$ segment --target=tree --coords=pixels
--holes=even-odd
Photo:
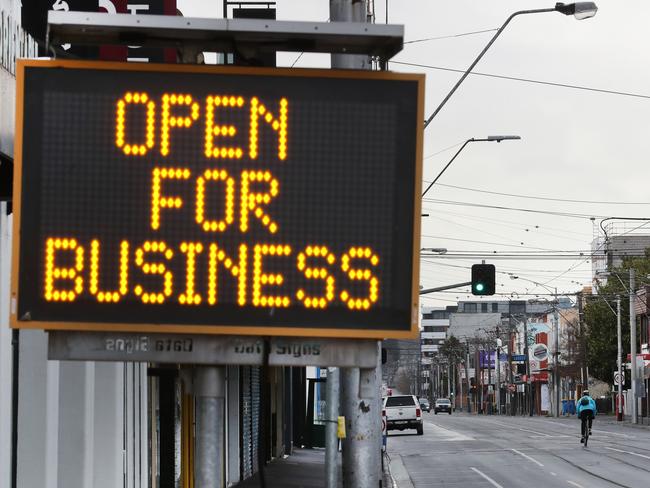
[[[465,354],[465,346],[455,336],[451,335],[439,348],[439,354],[445,358],[446,358],[449,364],[457,364],[464,358]]]
[[[631,268],[635,270],[637,276],[647,276],[650,272],[650,250],[646,249],[646,257],[625,258],[622,267],[611,270],[612,274],[605,285],[598,288],[599,295],[594,295],[586,305],[584,311],[587,339],[587,362],[591,376],[608,383],[613,383],[613,373],[617,368],[617,322],[615,301],[617,294],[621,299],[622,332],[623,356],[629,350],[630,338],[629,327],[628,270]],[[636,337],[641,337],[638,329]],[[637,322],[637,329],[641,325]]]

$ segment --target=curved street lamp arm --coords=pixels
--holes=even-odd
[[[444,99],[431,115],[424,123],[424,130],[431,122],[455,92],[457,89],[484,55],[505,28],[516,15],[551,12],[556,11],[556,8],[547,8],[545,9],[524,10],[515,12],[505,21],[482,51],[461,77]]]
[[[477,139],[472,138],[465,141],[464,143],[455,154],[442,170],[431,183],[427,187],[422,194],[423,198],[426,194],[442,175],[465,147],[468,143],[477,141]]]

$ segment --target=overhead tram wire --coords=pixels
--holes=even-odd
[[[546,197],[526,195],[506,193],[480,189],[471,188],[454,185],[439,183],[438,186],[475,192],[494,195],[537,200],[562,202],[567,203],[601,204],[604,205],[650,205],[650,202],[627,202],[605,201],[582,200],[574,199],[567,199]]]
[[[484,217],[477,217],[476,215],[454,212],[447,210],[437,210],[438,213],[465,218],[469,220],[476,220],[482,222],[488,221],[489,222],[494,222],[501,226],[519,229],[523,229],[530,228],[531,231],[539,231],[552,230],[570,234],[578,235],[583,237],[582,242],[591,239],[591,233],[583,232],[578,232],[566,229],[557,228],[555,227],[541,226],[537,224],[492,218]]]
[[[465,206],[481,208],[488,208],[498,210],[516,211],[528,213],[551,215],[561,217],[585,219],[591,220],[593,218],[607,218],[607,216],[592,214],[586,214],[565,212],[529,209],[523,208],[494,205],[480,204],[469,202],[425,198],[422,200],[428,203],[448,205]]]
[[[424,42],[454,38],[480,34],[498,31],[498,28],[491,28],[493,29],[488,29],[457,34],[426,38],[411,40],[402,42],[404,45]]]
[[[559,273],[566,270],[548,270],[528,269],[524,269],[520,267],[515,268],[501,267],[496,272],[509,275],[514,273],[526,276],[536,276],[529,273]],[[426,264],[436,265],[439,266],[466,270],[470,270],[473,262],[468,260],[468,266],[456,265],[447,263],[443,263],[427,258],[421,258],[420,261]],[[575,271],[575,273],[585,273],[582,271]]]
[[[576,85],[523,78],[472,71],[470,75],[480,76],[506,80],[564,88],[600,93],[614,95],[646,99],[650,99],[650,95],[640,94],[629,92],[602,89]],[[397,61],[391,61],[391,63],[415,67],[445,71],[459,73],[465,73],[465,70],[455,69],[409,62]]]
[[[505,224],[497,224],[502,227],[506,227],[517,230],[521,232],[529,232],[527,238],[530,238],[542,236],[546,236],[578,242],[584,242],[585,238],[568,237],[566,236],[543,231],[531,233],[529,229],[524,229],[522,224],[517,226]],[[436,214],[441,213],[446,213],[436,210],[436,212],[429,215],[429,217],[458,226],[468,228],[479,233],[496,237],[502,237],[502,235],[492,233],[486,230],[479,228],[478,227],[460,223],[456,221],[445,219]],[[484,219],[468,217],[460,217],[468,220],[472,220],[484,223]],[[492,224],[489,228],[493,228]],[[514,241],[518,241],[515,238]]]

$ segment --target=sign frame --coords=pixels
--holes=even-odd
[[[228,335],[378,339],[390,338],[399,339],[410,339],[418,337],[419,297],[419,263],[421,200],[420,195],[422,180],[424,122],[424,98],[425,78],[424,74],[397,73],[382,71],[368,71],[215,66],[64,60],[28,60],[22,59],[17,62],[16,115],[15,146],[13,244],[11,280],[10,328],[52,330],[189,334],[224,334]],[[32,320],[28,317],[18,317],[21,221],[24,124],[23,108],[25,95],[24,91],[25,69],[31,67],[57,69],[66,68],[100,70],[116,70],[146,72],[200,73],[289,77],[347,79],[397,80],[417,82],[417,103],[415,127],[415,162],[413,187],[414,209],[412,244],[412,259],[410,311],[410,329],[315,328],[286,326],[269,327],[225,324],[219,325],[87,322]]]

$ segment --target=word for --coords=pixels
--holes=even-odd
[[[242,171],[239,176],[239,185],[225,169],[208,169],[198,176],[194,184],[194,221],[206,232],[225,232],[235,222],[235,206],[237,199],[240,203],[239,220],[239,230],[243,233],[249,231],[251,214],[258,219],[265,228],[272,234],[278,232],[278,224],[264,211],[263,206],[269,204],[279,193],[279,181],[268,171]],[[161,226],[161,209],[181,209],[185,204],[185,200],[179,196],[163,195],[163,181],[168,180],[188,180],[191,176],[191,171],[187,168],[154,168],[152,172],[150,226],[154,230],[159,230]],[[218,218],[207,216],[206,201],[208,189],[217,185],[223,186],[223,214]],[[262,185],[266,186],[266,191],[253,190],[252,185]],[[239,200],[235,197],[239,193]]]

